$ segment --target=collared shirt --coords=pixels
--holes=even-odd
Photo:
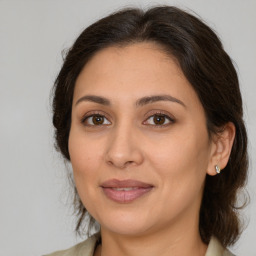
[[[86,240],[74,246],[69,249],[56,252],[45,256],[93,256],[96,245],[99,238],[99,234],[95,234]],[[234,256],[229,250],[225,249],[215,237],[212,237],[208,246],[205,256]]]

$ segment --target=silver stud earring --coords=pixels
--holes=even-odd
[[[219,166],[217,165],[215,165],[215,169],[217,174],[220,174],[221,170]]]

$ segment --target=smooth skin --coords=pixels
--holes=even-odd
[[[108,256],[118,255],[127,256],[163,256],[167,255],[182,256],[205,255],[207,245],[202,242],[199,232],[199,212],[206,175],[216,175],[215,168],[216,163],[222,169],[226,166],[230,153],[235,134],[235,129],[233,123],[228,123],[221,134],[209,136],[206,125],[206,117],[202,106],[196,93],[185,77],[174,58],[166,55],[157,44],[146,42],[119,47],[111,47],[101,50],[85,65],[76,82],[73,99],[71,127],[69,141],[69,149],[75,181],[80,198],[88,211],[101,225],[102,244],[95,250],[95,255]],[[153,189],[144,195],[128,203],[118,203],[110,199],[103,193],[101,183],[111,179],[125,180],[132,179],[153,185]]]

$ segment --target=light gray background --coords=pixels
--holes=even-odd
[[[153,4],[170,4],[185,8],[190,8],[196,12],[212,27],[217,31],[221,38],[227,51],[236,63],[245,104],[245,117],[249,134],[251,163],[248,190],[251,196],[251,203],[245,212],[249,224],[238,243],[231,249],[239,255],[251,256],[256,255],[256,172],[255,158],[256,148],[256,69],[256,13],[256,0],[214,0],[153,1],[89,0],[80,1],[48,0],[16,0],[0,1],[0,150],[0,254],[7,256],[24,256],[41,255],[59,249],[67,248],[78,241],[73,232],[74,220],[71,216],[71,209],[68,199],[69,190],[65,168],[59,155],[55,153],[53,146],[49,93],[56,75],[62,63],[61,50],[70,46],[82,29],[98,19],[121,7],[134,5],[143,7]]]

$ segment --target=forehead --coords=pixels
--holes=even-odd
[[[184,75],[178,64],[176,59],[166,54],[160,46],[153,43],[143,42],[122,46],[108,47],[96,53],[83,69],[77,79],[75,89],[74,98],[80,97],[84,94],[101,94],[100,96],[112,98],[124,97],[134,99],[156,94],[170,94],[184,99],[182,100],[197,98],[194,90]]]
[[[179,64],[175,57],[168,54],[161,45],[151,42],[140,42],[138,43],[134,43],[122,45],[112,46],[102,49],[95,54],[89,61],[85,66],[83,70],[97,71],[98,68],[100,68],[100,73],[106,75],[104,74],[112,73],[116,70],[139,72],[143,71],[151,71],[156,70],[161,63],[162,69],[164,65],[167,67],[172,68],[173,73],[183,76],[183,73],[179,66]],[[143,73],[140,74],[143,75]]]

